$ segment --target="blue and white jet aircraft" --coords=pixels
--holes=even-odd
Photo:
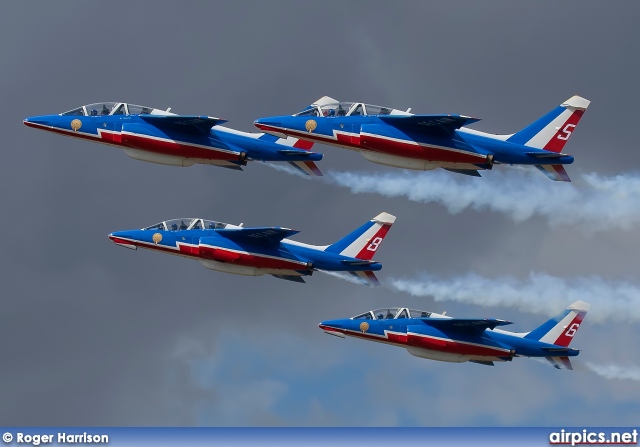
[[[513,323],[497,319],[458,319],[435,313],[405,308],[394,308],[373,310],[348,319],[331,320],[320,323],[319,327],[329,334],[341,337],[349,336],[406,348],[410,354],[422,358],[447,362],[471,362],[493,366],[495,361],[510,361],[515,357],[545,357],[555,368],[573,370],[569,357],[578,355],[580,350],[568,348],[591,305],[577,300],[566,309],[531,332],[515,333],[495,328]]]
[[[405,111],[361,103],[341,102],[325,96],[293,116],[276,116],[257,119],[254,124],[263,131],[281,137],[290,136],[358,151],[371,162],[399,168],[417,170],[431,170],[440,168],[457,173],[480,177],[479,170],[491,169],[496,164],[515,165],[533,165],[554,181],[570,181],[563,165],[573,163],[574,157],[562,152],[564,147],[591,101],[575,95],[519,132],[507,135],[496,135],[462,127],[480,120],[467,116],[446,114],[428,115],[415,115]]]
[[[122,149],[130,157],[138,160],[173,166],[190,166],[194,164],[207,164],[241,171],[248,160],[287,162],[308,175],[322,175],[314,161],[322,160],[322,154],[309,151],[314,143],[294,138],[279,138],[265,133],[248,133],[221,126],[226,120],[207,116],[177,115],[169,111],[119,102],[104,102],[82,106],[61,114],[28,117],[24,121],[25,125],[63,135],[116,146]]]
[[[280,279],[304,283],[303,276],[311,275],[314,270],[341,272],[347,272],[354,276],[362,283],[369,285],[380,285],[373,271],[381,271],[382,265],[372,259],[395,220],[395,216],[383,212],[335,243],[324,246],[311,245],[287,239],[299,231],[278,227],[260,227],[250,228],[197,218],[176,219],[162,222],[143,229],[114,232],[107,236],[116,244],[130,249],[145,248],[199,260],[206,267],[215,271],[248,276],[258,276],[269,274]]]

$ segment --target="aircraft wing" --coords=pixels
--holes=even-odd
[[[204,116],[178,115],[138,115],[142,120],[160,129],[165,129],[198,134],[208,134],[213,126],[227,122],[228,121],[214,117]]]
[[[479,121],[479,119],[458,115],[382,115],[377,117],[391,126],[402,128],[410,128],[414,130],[441,136],[451,134],[456,130],[463,126]]]
[[[427,324],[438,329],[447,330],[447,329],[465,332],[471,332],[476,333],[481,332],[487,329],[493,329],[498,326],[502,326],[512,324],[512,322],[496,319],[459,319],[451,318],[453,319],[439,318],[423,318],[422,321]]]
[[[259,242],[276,245],[283,239],[289,236],[299,233],[299,231],[280,227],[255,227],[253,228],[240,228],[218,229],[215,230],[218,234],[226,238],[236,240],[234,241]]]

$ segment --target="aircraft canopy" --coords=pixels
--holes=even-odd
[[[377,320],[390,319],[413,318],[428,318],[432,315],[441,315],[426,311],[404,308],[385,308],[373,310],[353,317],[350,319],[359,320]]]
[[[118,115],[138,115],[142,114],[153,115],[174,115],[173,113],[169,112],[170,108],[165,111],[158,109],[131,104],[118,102],[101,102],[82,106],[61,114],[63,116],[95,116]]]
[[[176,231],[183,230],[200,230],[205,229],[209,230],[218,229],[223,229],[229,227],[236,227],[230,224],[197,218],[181,218],[164,221],[143,229],[144,230]]]
[[[364,116],[387,115],[410,115],[410,113],[398,110],[388,107],[383,107],[364,103],[346,102],[341,102],[329,97],[325,96],[293,116],[313,116],[324,117],[347,116]]]

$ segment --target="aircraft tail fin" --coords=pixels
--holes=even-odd
[[[507,139],[506,141],[553,152],[560,153],[589,105],[590,101],[579,96],[573,96],[563,103],[542,117]]]
[[[536,165],[534,166],[550,179],[556,181],[571,182],[571,181],[566,171],[562,165],[558,164],[559,165]]]
[[[563,311],[540,326],[527,334],[524,338],[564,347],[568,347],[580,326],[590,306],[588,303],[581,301],[576,301]]]
[[[395,221],[396,217],[388,213],[383,212],[335,243],[325,248],[326,252],[339,254],[345,256],[368,261],[372,259],[376,252],[392,225]]]

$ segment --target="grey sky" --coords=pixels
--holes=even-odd
[[[13,2],[0,4],[0,126],[4,137],[0,173],[3,245],[0,255],[0,294],[2,298],[0,420],[11,425],[637,425],[640,399],[639,382],[606,380],[589,371],[563,372],[524,358],[492,368],[471,364],[453,365],[414,358],[401,349],[326,336],[316,327],[320,320],[350,316],[370,308],[406,305],[466,317],[498,317],[516,322],[514,330],[530,330],[545,318],[508,308],[439,303],[383,288],[369,289],[316,273],[305,286],[269,278],[247,278],[208,271],[196,262],[143,251],[122,250],[105,238],[110,231],[146,226],[168,218],[195,216],[248,225],[279,225],[302,230],[297,240],[328,244],[383,210],[399,216],[378,256],[384,265],[380,281],[427,272],[444,277],[471,272],[490,277],[507,275],[525,279],[531,270],[566,277],[595,275],[637,283],[640,230],[603,232],[590,236],[568,226],[551,228],[539,216],[517,224],[499,213],[466,211],[452,217],[443,206],[369,194],[352,195],[347,189],[317,181],[306,181],[253,163],[242,173],[202,166],[175,168],[134,161],[117,149],[36,131],[21,125],[25,116],[60,112],[99,100],[128,101],[188,114],[205,114],[229,119],[229,127],[252,131],[254,118],[295,112],[323,95],[433,113],[460,113],[483,118],[474,128],[501,133],[516,131],[576,93],[593,101],[566,149],[577,157],[571,172],[637,173],[640,156],[634,136],[638,113],[638,4],[590,2],[285,2]],[[640,365],[635,324],[591,324],[588,315],[576,341],[581,360],[602,364]],[[384,172],[391,169],[370,164],[356,153],[318,145],[325,156],[321,169]]]

